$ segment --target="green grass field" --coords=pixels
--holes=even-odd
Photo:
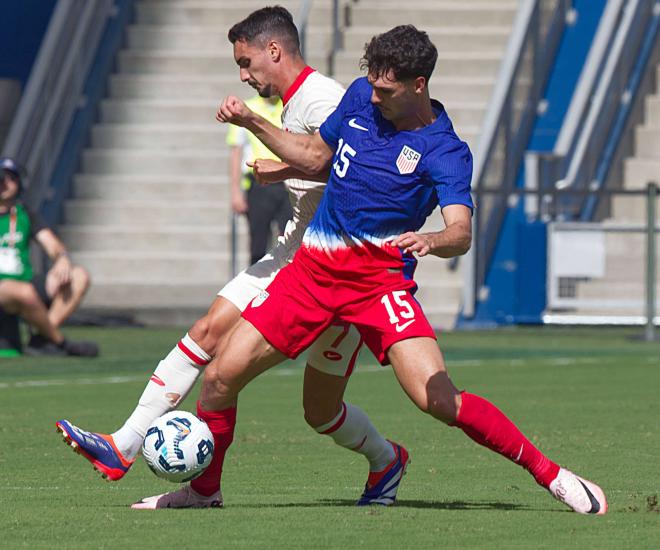
[[[242,395],[235,443],[228,455],[223,482],[226,509],[134,511],[127,506],[142,497],[174,488],[155,477],[140,460],[121,483],[104,483],[86,462],[63,444],[53,425],[62,416],[90,430],[111,431],[119,426],[134,405],[156,363],[180,337],[182,331],[143,329],[68,329],[69,336],[94,338],[102,345],[102,357],[96,360],[18,358],[0,359],[0,547],[5,548],[384,548],[660,548],[660,346],[629,339],[637,330],[585,329],[514,329],[441,335],[440,342],[456,385],[486,396],[503,409],[553,459],[600,484],[609,496],[610,512],[604,517],[580,517],[552,499],[525,471],[475,444],[456,429],[450,429],[418,412],[401,391],[390,369],[377,367],[367,352],[349,386],[347,399],[365,409],[383,433],[407,446],[413,460],[393,509],[353,507],[367,476],[365,459],[338,447],[305,426],[301,403],[302,362],[278,366],[246,389]],[[182,408],[194,410],[194,394]]]

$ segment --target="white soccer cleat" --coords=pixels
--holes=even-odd
[[[223,507],[223,498],[220,490],[208,497],[201,495],[195,491],[188,485],[187,485],[178,490],[155,496],[147,497],[131,505],[132,509],[155,509],[178,508],[219,508]]]
[[[549,489],[553,496],[558,500],[564,503],[574,511],[583,514],[589,514],[602,515],[606,513],[607,509],[607,501],[604,493],[600,487],[595,484],[576,475],[570,471],[561,467],[555,480],[551,482]]]

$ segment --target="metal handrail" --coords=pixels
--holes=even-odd
[[[490,209],[478,204],[474,222],[475,247],[464,259],[464,274],[463,315],[468,318],[474,315],[477,292],[484,282],[486,269],[494,250],[501,225],[507,209],[508,191],[515,187],[516,178],[532,128],[539,104],[564,27],[571,4],[570,0],[521,0],[488,109],[475,155],[475,167],[471,186],[476,190],[486,185],[499,190]],[[496,161],[503,163],[499,176],[493,167]],[[499,158],[494,158],[497,150]]]
[[[303,0],[303,1],[295,17],[295,23],[298,31],[300,43],[300,47],[303,58],[306,54],[306,33],[309,16],[313,2],[313,0]]]
[[[528,175],[533,187],[587,188],[593,191],[604,185],[614,158],[614,153],[622,137],[626,121],[633,105],[657,35],[660,18],[660,0],[629,0],[625,2],[609,0],[587,62],[555,147],[551,154],[535,154],[539,161],[530,163],[534,168]],[[596,195],[575,202],[572,209],[565,209],[565,215],[578,216],[584,220],[591,219],[598,203]]]
[[[98,0],[91,2],[84,0],[58,0],[25,90],[5,143],[2,155],[14,158],[26,167],[30,176],[26,199],[34,209],[38,209],[48,197],[50,181],[73,117],[80,102],[84,100],[81,93],[107,20],[114,14],[113,0]]]

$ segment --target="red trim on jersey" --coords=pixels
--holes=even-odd
[[[283,105],[284,107],[287,103],[300,87],[311,73],[315,72],[315,69],[311,68],[310,66],[306,66],[299,74],[296,78],[292,84],[283,95],[282,98]]]
[[[342,413],[340,419],[333,425],[328,429],[322,432],[320,432],[322,435],[326,435],[331,433],[339,429],[344,422],[346,417],[347,411],[345,404],[346,403],[342,403]]]
[[[203,366],[208,365],[209,361],[202,358],[197,355],[184,345],[182,341],[178,341],[178,348],[185,354],[194,362],[199,366]]]

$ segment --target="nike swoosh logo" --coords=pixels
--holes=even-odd
[[[352,119],[350,119],[348,125],[353,128],[363,131],[367,132],[369,131],[368,128],[362,126],[356,123],[356,119],[354,118]]]
[[[402,325],[399,325],[398,322],[395,326],[396,332],[398,333],[402,332],[406,328],[414,322],[417,320],[415,319],[413,319],[407,322]]]
[[[590,510],[586,513],[591,514],[597,514],[600,510],[600,504],[596,498],[586,485],[582,481],[578,479],[579,483],[581,484],[585,491],[589,499],[592,506]]]
[[[520,451],[518,455],[514,461],[514,462],[518,463],[522,455],[524,447],[524,444],[521,444],[521,446]]]

